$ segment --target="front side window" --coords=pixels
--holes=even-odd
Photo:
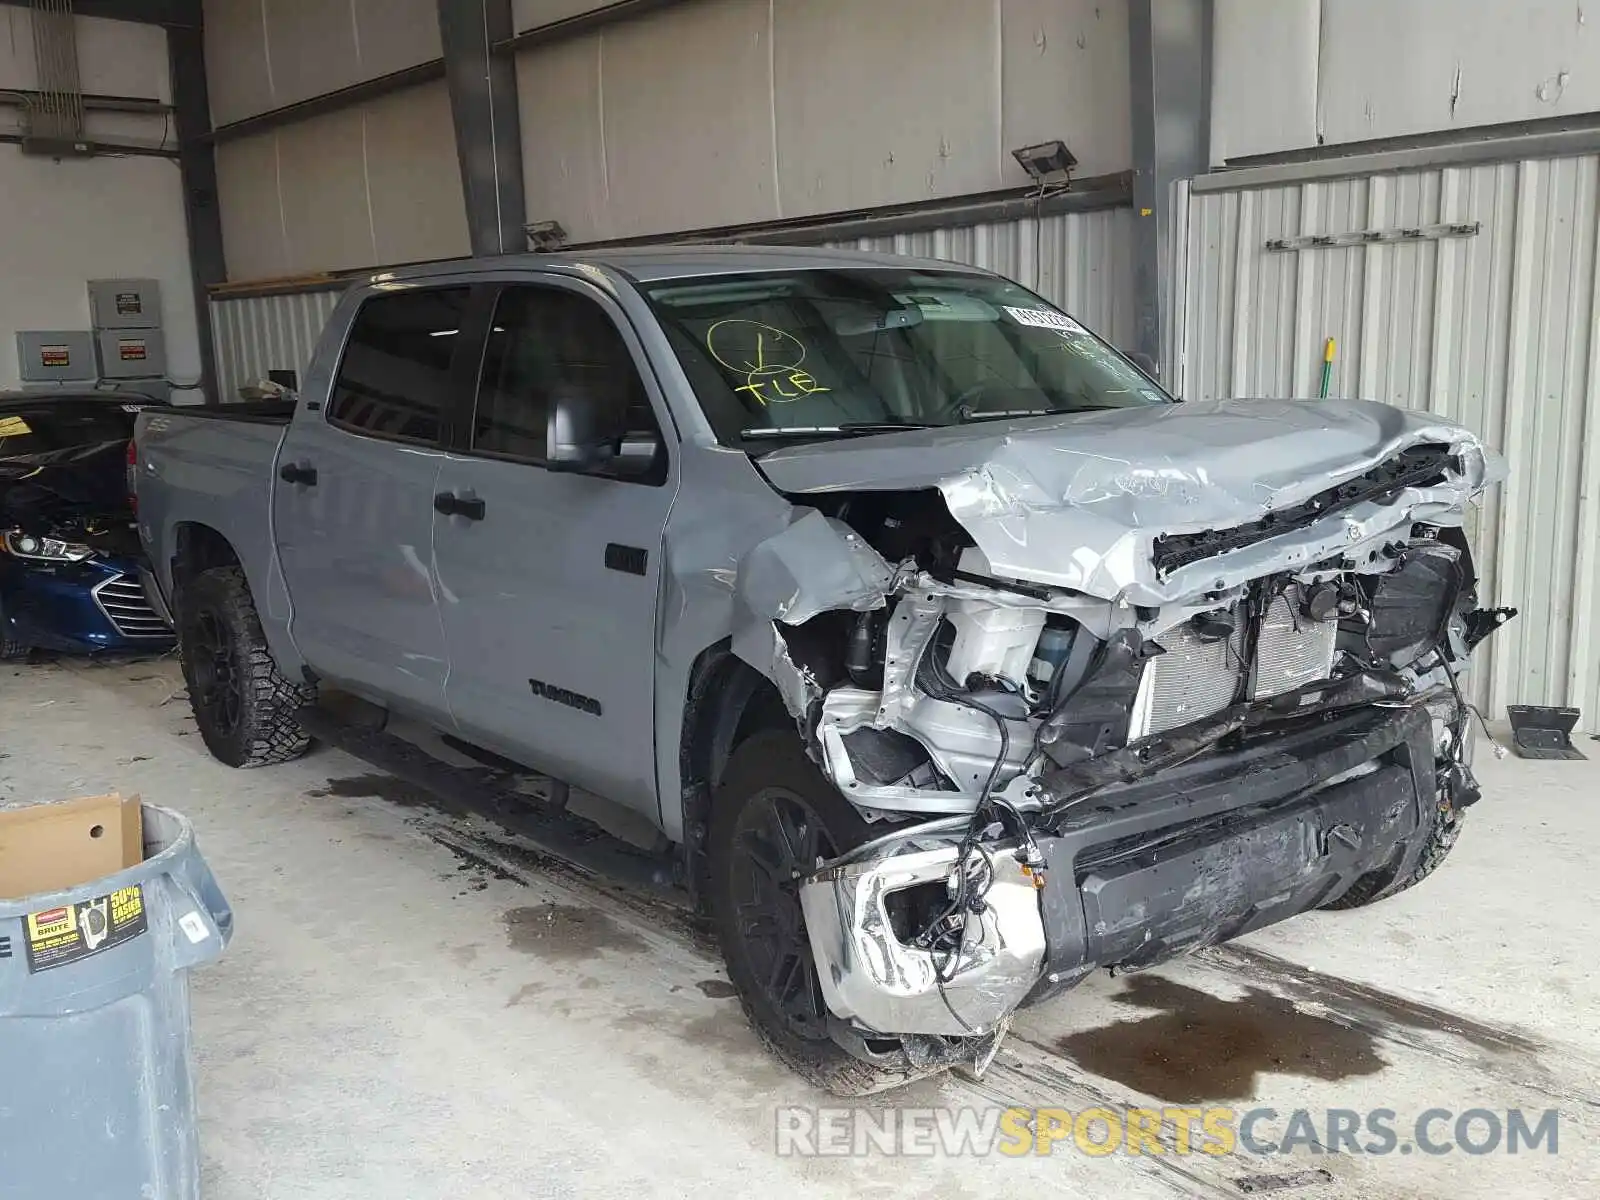
[[[498,299],[485,349],[472,422],[470,447],[473,451],[533,463],[545,462],[550,409],[558,395],[569,403],[602,406],[621,412],[627,433],[613,462],[595,472],[642,482],[658,482],[665,478],[665,450],[646,389],[627,344],[611,317],[594,301],[573,291],[551,287],[511,286]]]
[[[443,414],[448,406],[451,363],[470,291],[462,287],[384,293],[366,300],[359,311],[346,346],[332,392],[329,413],[331,422],[351,431],[392,440],[430,444],[440,442]]]
[[[1159,386],[1084,327],[1021,286],[999,278],[965,273],[890,269],[820,269],[658,281],[645,287],[721,443],[762,451],[774,439],[869,431],[875,426],[929,426],[1172,403]]]

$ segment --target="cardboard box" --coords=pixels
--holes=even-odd
[[[78,887],[143,862],[141,799],[112,794],[0,810],[0,899],[14,899]]]

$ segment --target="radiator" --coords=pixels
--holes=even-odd
[[[1129,733],[1130,740],[1179,727],[1220,712],[1244,696],[1247,677],[1251,699],[1265,699],[1329,677],[1333,668],[1337,621],[1314,621],[1302,613],[1297,589],[1291,589],[1273,599],[1258,629],[1253,664],[1246,661],[1246,641],[1242,625],[1226,641],[1200,638],[1188,622],[1153,639],[1166,650],[1148,661],[1136,695]]]

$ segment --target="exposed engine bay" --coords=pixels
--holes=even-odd
[[[741,564],[740,594],[752,620],[735,634],[735,650],[775,681],[817,764],[883,836],[823,864],[801,884],[802,902],[829,1009],[860,1036],[891,1034],[937,1043],[922,1053],[984,1062],[1018,1004],[1069,985],[1098,966],[1139,967],[1335,899],[1357,878],[1397,869],[1397,844],[1425,837],[1435,808],[1461,810],[1478,798],[1470,769],[1470,709],[1460,681],[1474,646],[1514,612],[1481,609],[1463,523],[1467,504],[1498,477],[1499,465],[1468,431],[1396,413],[1406,425],[1365,459],[1247,496],[1243,487],[1218,504],[1224,472],[1170,468],[1155,494],[1140,474],[1047,477],[1012,444],[982,466],[903,491],[808,487],[795,521]],[[1214,787],[1298,738],[1321,767],[1274,791]],[[1113,928],[1132,919],[1106,902],[1120,887],[1138,918],[1120,943]],[[1245,519],[1201,527],[1185,515],[1228,510]],[[1241,865],[1258,845],[1260,867]]]

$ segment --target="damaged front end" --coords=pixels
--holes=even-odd
[[[734,650],[774,681],[823,773],[883,834],[814,869],[799,890],[824,996],[847,1048],[886,1038],[941,1042],[948,1058],[985,1058],[1019,1005],[1069,986],[1097,967],[1138,968],[1319,906],[1394,889],[1415,876],[1434,831],[1476,797],[1461,676],[1475,643],[1505,618],[1478,610],[1474,570],[1461,526],[1467,505],[1500,475],[1498,463],[1467,430],[1377,405],[1258,402],[1079,418],[1006,434],[887,438],[875,465],[858,442],[829,475],[823,446],[770,456],[760,464],[774,484],[805,503],[788,529],[753,549],[740,566]],[[951,469],[963,437],[976,461]]]

